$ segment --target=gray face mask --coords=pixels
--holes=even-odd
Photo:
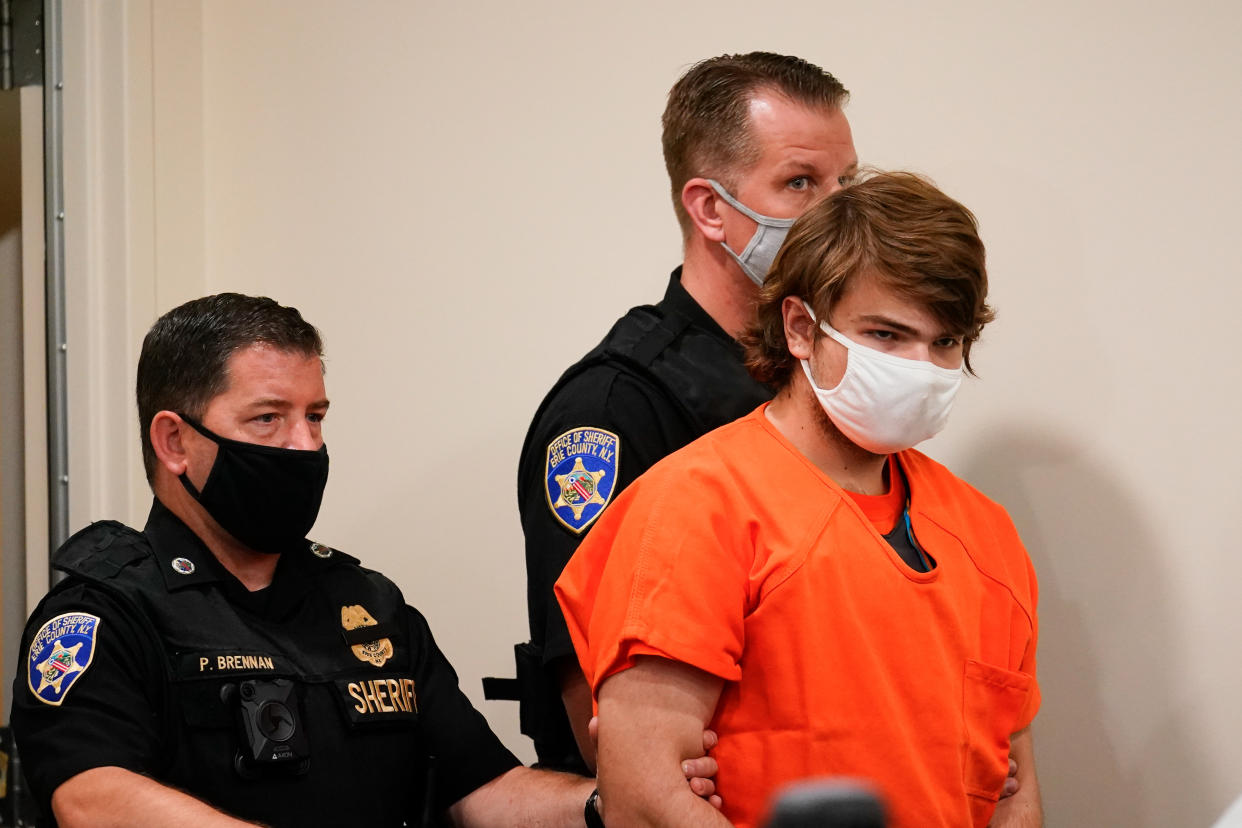
[[[795,219],[779,219],[763,215],[748,208],[728,193],[716,180],[708,179],[715,191],[730,205],[757,223],[757,227],[747,246],[739,256],[724,242],[720,242],[726,251],[734,258],[745,273],[758,285],[762,285],[781,245],[784,241]]]

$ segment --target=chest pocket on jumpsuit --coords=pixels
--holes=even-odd
[[[1025,705],[1033,678],[1027,674],[975,661],[967,661],[965,665],[962,711],[965,737],[962,760],[963,782],[970,801],[973,824],[984,827],[990,818],[1007,775],[1011,735]]]

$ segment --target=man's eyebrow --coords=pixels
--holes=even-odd
[[[251,401],[246,407],[251,409],[262,408],[273,408],[284,409],[291,408],[293,404],[287,399],[276,397],[270,397]],[[308,404],[308,408],[325,410],[330,406],[330,402],[326,397]]]
[[[794,157],[783,160],[776,168],[782,175],[787,175],[795,173],[812,174],[816,174],[820,172],[822,168],[816,162],[799,157]]]
[[[918,330],[908,325],[881,314],[867,314],[859,317],[859,321],[872,324],[879,324],[896,330],[903,333],[914,335],[919,334]]]
[[[881,314],[867,314],[859,317],[859,321],[871,324],[879,324],[896,330],[904,334],[917,336],[920,332],[915,328]],[[947,336],[960,337],[966,334],[962,331],[955,331],[946,327],[940,332],[939,336]]]
[[[276,397],[270,397],[268,398],[262,398],[254,400],[247,404],[247,408],[288,408],[292,405],[287,399]]]
[[[796,158],[784,160],[776,169],[779,175],[784,176],[799,174],[817,174],[821,172],[821,167],[814,162]],[[859,172],[859,162],[856,160],[841,171],[841,176],[851,178]]]

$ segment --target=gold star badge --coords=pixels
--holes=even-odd
[[[54,642],[51,654],[43,661],[34,666],[41,679],[39,687],[35,691],[37,695],[50,686],[57,696],[61,693],[61,685],[65,680],[82,671],[86,667],[77,662],[76,657],[83,644],[79,643],[66,648],[59,639]]]
[[[582,426],[565,431],[550,442],[546,449],[543,484],[547,504],[554,519],[572,532],[580,535],[602,514],[616,489],[619,478],[620,437],[608,430],[592,426]]]
[[[606,501],[598,492],[599,484],[607,474],[607,470],[599,470],[593,473],[586,470],[581,457],[577,457],[569,473],[554,476],[560,488],[560,495],[553,508],[564,506],[573,510],[575,520],[580,520],[584,509],[591,504],[605,505]]]

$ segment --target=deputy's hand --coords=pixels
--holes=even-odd
[[[683,761],[682,770],[688,781],[693,792],[706,800],[718,810],[722,807],[721,797],[715,794],[714,776],[718,773],[718,764],[714,758],[706,754],[717,745],[718,738],[713,730],[703,730],[703,744],[704,756]]]
[[[709,729],[703,731],[703,756],[683,761],[682,770],[693,792],[706,800],[718,810],[722,807],[722,798],[715,794],[714,776],[718,773],[718,765],[715,759],[706,754],[718,743],[717,733]],[[598,750],[598,716],[593,716],[588,723],[588,734]]]

